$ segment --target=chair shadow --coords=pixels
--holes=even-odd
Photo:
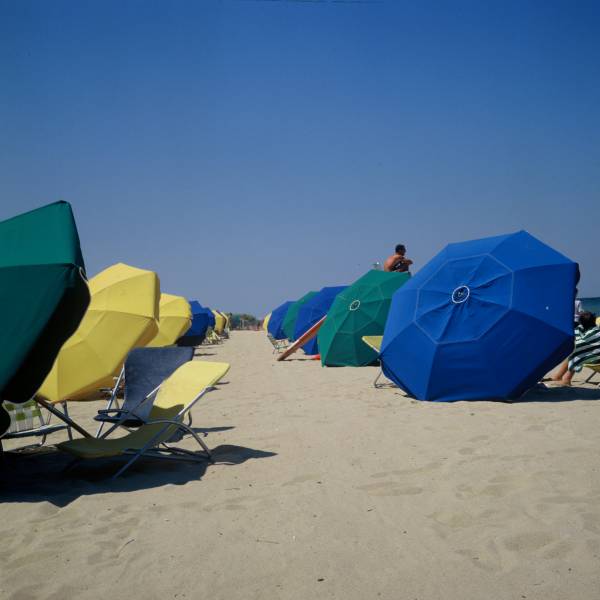
[[[208,467],[223,465],[240,465],[248,460],[274,457],[277,453],[233,445],[221,445],[211,449],[214,465],[207,460],[200,462],[175,462],[148,457],[142,457],[116,480],[110,479],[123,464],[127,457],[82,461],[69,470],[73,458],[51,447],[26,453],[4,452],[0,465],[0,502],[24,502],[28,503],[49,502],[58,507],[64,507],[80,497],[95,494],[127,492],[160,487],[167,485],[182,485],[202,479]]]

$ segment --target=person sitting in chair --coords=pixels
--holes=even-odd
[[[404,245],[398,244],[395,249],[395,254],[394,254],[387,258],[384,264],[384,271],[389,272],[408,272],[410,267],[413,263],[413,261],[405,257],[406,249]]]
[[[579,313],[579,324],[575,332],[575,347],[572,353],[567,360],[563,361],[552,373],[552,379],[556,381],[560,381],[565,385],[570,385],[575,372],[581,371],[584,364],[596,364],[600,363],[600,326],[596,326],[596,315],[588,311]]]

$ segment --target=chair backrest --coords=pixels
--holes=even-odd
[[[165,347],[139,348],[132,350],[125,361],[125,384],[123,409],[129,411],[133,410],[136,416],[143,420],[148,420],[152,407],[152,402],[148,401],[138,408],[136,408],[146,396],[160,385],[168,378],[182,365],[192,360],[194,352],[194,347],[180,347],[171,346]]]
[[[29,400],[23,403],[18,404],[7,401],[3,402],[3,406],[10,416],[10,425],[8,431],[4,434],[19,433],[26,431],[37,429],[45,425],[39,405],[33,400]]]
[[[212,386],[220,380],[228,371],[231,366],[227,363],[192,361],[181,366],[164,382],[156,396],[150,417],[152,421],[157,418],[164,418],[165,411],[174,411],[178,412],[184,407],[190,405],[203,390]]]

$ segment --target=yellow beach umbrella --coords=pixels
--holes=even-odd
[[[262,326],[264,331],[267,331],[268,329],[269,319],[270,321],[271,315],[273,313],[268,313],[263,320],[263,324]]]
[[[149,347],[155,347],[172,345],[191,327],[192,315],[190,304],[184,297],[163,293],[160,295],[159,312],[158,332],[154,338],[146,345]]]
[[[215,318],[215,325],[214,329],[217,334],[221,334],[223,331],[225,327],[226,321],[225,317],[218,311],[216,310],[212,310],[212,312]]]
[[[62,347],[51,371],[39,390],[37,395],[50,402],[94,398],[99,388],[113,386],[113,376],[118,374],[128,353],[132,348],[146,345],[157,333],[158,325],[160,285],[156,273],[119,263],[104,270],[89,281],[91,297],[89,307],[78,328]]]

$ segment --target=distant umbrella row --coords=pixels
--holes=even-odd
[[[77,230],[70,205],[59,201],[0,223],[0,346],[3,350],[0,365],[0,399],[20,403],[36,395],[52,403],[89,397],[105,386],[113,386],[113,376],[118,374],[129,351],[139,346],[198,345],[209,335],[219,336],[228,329],[228,316],[220,312],[204,307],[197,301],[161,292],[159,278],[154,272],[119,263],[107,268],[87,281]]]
[[[301,347],[306,354],[319,355],[323,366],[364,366],[379,363],[388,379],[412,396],[422,400],[449,401],[471,399],[517,399],[573,350],[574,303],[579,273],[577,264],[524,231],[516,233],[448,245],[416,274],[370,271],[349,286],[329,287],[307,293],[298,300],[283,302],[264,318],[264,327],[275,346],[281,350],[283,339],[291,343],[318,333]]]

